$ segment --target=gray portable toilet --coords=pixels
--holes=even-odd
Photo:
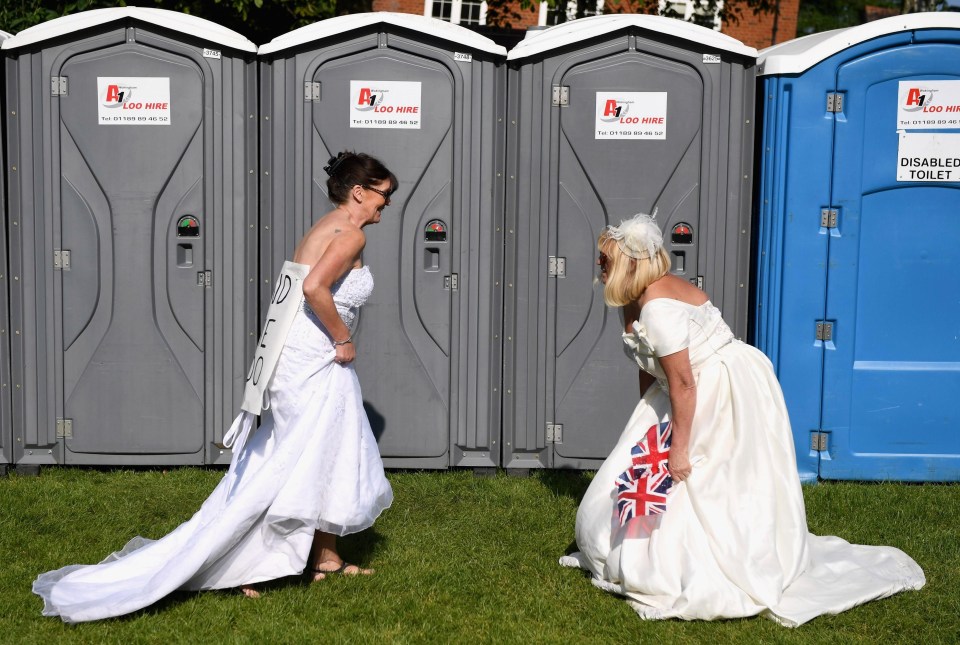
[[[255,46],[240,35],[211,22],[175,12],[127,7],[78,13],[32,27],[4,42],[7,88],[6,110],[10,248],[14,453],[16,464],[195,464],[227,462],[230,453],[217,445],[238,409],[256,327],[256,85]]]
[[[774,363],[791,418],[800,475],[805,479],[960,481],[960,415],[954,402],[960,389],[960,281],[950,275],[960,267],[960,36],[960,14],[933,12],[891,17],[855,27],[811,35],[761,51],[758,66],[762,104],[762,163],[758,178],[756,343]]]
[[[7,165],[4,159],[3,170],[0,174],[0,212],[4,213],[3,224],[0,228],[0,475],[4,475],[12,459],[12,435],[10,405],[10,372],[9,339],[8,335],[9,323],[8,301],[9,295],[7,280],[7,254],[6,231],[7,225],[6,210],[5,174]],[[0,63],[0,113],[5,113],[3,92],[4,82],[4,73]],[[3,159],[3,120],[0,118],[0,159]],[[11,34],[0,30],[0,43],[10,38]]]
[[[606,307],[596,278],[596,240],[602,229],[640,212],[656,213],[676,274],[704,287],[738,337],[746,336],[748,306],[755,50],[717,32],[674,19],[642,15],[613,15],[579,19],[529,36],[509,53],[509,114],[506,218],[504,394],[504,465],[509,468],[596,468],[609,453],[639,399],[636,364],[623,356],[621,316]]]
[[[378,226],[368,228],[364,262],[372,268],[376,287],[358,322],[356,365],[368,414],[384,460],[389,467],[444,468],[451,466],[486,468],[499,465],[499,408],[502,235],[501,226],[504,92],[506,51],[488,39],[456,25],[426,17],[383,12],[349,15],[322,21],[286,34],[261,47],[261,214],[261,303],[267,303],[273,278],[317,217],[331,210],[323,167],[329,157],[344,149],[366,152],[382,160],[399,178],[399,187]]]

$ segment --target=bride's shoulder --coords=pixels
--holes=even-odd
[[[694,307],[698,307],[710,300],[706,293],[684,279],[671,274],[667,274],[649,285],[642,295],[640,300],[641,312],[649,306],[679,306],[688,305]]]

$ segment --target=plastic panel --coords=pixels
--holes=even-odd
[[[706,289],[740,338],[746,335],[747,319],[752,146],[753,58],[723,55],[721,63],[703,63],[704,45],[634,28],[562,47],[512,63],[509,74],[508,178],[504,390],[504,464],[508,467],[594,468],[603,462],[638,400],[637,366],[622,355],[620,316],[604,306],[599,286],[593,286],[596,238],[603,226],[654,208],[666,234],[668,251],[685,253],[685,277],[695,281],[701,275]],[[594,133],[597,92],[667,92],[667,139],[597,140]],[[693,227],[693,244],[669,242],[671,228],[682,221]],[[547,277],[547,256],[566,257],[566,278]],[[569,106],[551,106],[552,85],[569,86]],[[561,444],[546,444],[545,429],[548,423],[563,425]]]
[[[830,204],[830,166],[834,121],[825,108],[826,93],[834,86],[831,75],[821,69],[819,76],[804,83],[785,77],[766,77],[763,81],[763,161],[759,183],[758,214],[757,318],[755,343],[772,361],[783,390],[794,434],[799,473],[803,481],[816,480],[820,455],[810,450],[810,432],[819,429],[822,391],[823,346],[814,339],[815,323],[823,318],[827,276],[826,264],[829,230],[820,227],[820,210]],[[796,119],[798,114],[809,115],[801,120]]]
[[[960,282],[950,276],[960,261],[960,248],[946,240],[960,239],[960,176],[954,182],[897,182],[899,136],[896,127],[899,80],[950,80],[960,87],[960,71],[953,62],[960,56],[960,29],[949,33],[953,42],[929,42],[889,48],[846,63],[838,69],[838,88],[845,93],[845,110],[837,125],[834,164],[833,200],[841,209],[841,223],[830,243],[830,270],[826,318],[836,321],[834,347],[825,352],[823,426],[834,438],[829,460],[821,461],[821,477],[848,479],[960,480],[960,416],[952,402],[960,387]],[[960,128],[953,127],[953,137],[960,137]]]
[[[896,89],[900,79],[955,79],[956,29],[895,33],[850,47],[797,75],[768,76],[763,79],[763,159],[760,183],[756,325],[756,341],[774,362],[791,415],[801,476],[808,481],[818,478],[944,480],[958,478],[954,418],[944,404],[957,389],[955,309],[950,303],[954,285],[943,272],[957,262],[956,251],[941,242],[956,235],[957,185],[896,183]],[[810,432],[819,428],[831,433],[829,451],[820,453],[810,451]],[[840,211],[836,229],[820,228],[819,210],[829,205]],[[814,339],[816,320],[835,321],[833,338],[825,343]],[[837,90],[845,96],[843,113],[826,113],[826,93]],[[939,231],[935,237],[923,234],[926,229]]]
[[[126,18],[60,39],[8,51],[8,101],[8,149],[19,170],[15,187],[11,185],[11,273],[18,277],[11,297],[14,325],[20,332],[12,349],[17,393],[14,400],[17,463],[136,464],[217,463],[229,460],[229,452],[216,445],[237,411],[256,324],[255,195],[255,68],[251,56],[224,51],[219,59],[203,57],[204,42]],[[97,78],[105,76],[170,78],[171,125],[98,125]],[[200,221],[200,236],[178,239],[175,222],[186,213]],[[54,271],[52,249],[71,250],[70,271]],[[50,76],[68,77],[67,96],[50,97]],[[73,420],[73,437],[57,439],[56,420],[63,417]],[[198,286],[198,274],[210,271],[211,286]]]
[[[379,225],[368,229],[364,261],[371,267],[377,287],[361,314],[357,329],[358,357],[356,364],[368,413],[385,463],[392,467],[443,468],[450,466],[499,466],[499,407],[502,232],[497,198],[501,193],[497,162],[502,154],[503,57],[475,50],[470,61],[455,60],[454,54],[464,48],[385,21],[349,30],[264,57],[261,69],[263,117],[264,211],[271,214],[262,247],[261,299],[268,297],[268,281],[315,219],[330,209],[323,168],[328,157],[345,148],[374,154],[396,173],[401,183]],[[350,82],[360,80],[420,83],[422,112],[420,129],[351,128],[349,118]],[[426,239],[424,230],[433,219],[443,222],[448,232],[444,241]],[[320,83],[321,99],[303,101],[304,82]],[[456,274],[458,290],[446,285]]]
[[[12,450],[13,440],[11,417],[10,379],[11,375],[9,337],[9,301],[7,243],[7,232],[8,220],[6,208],[6,194],[5,177],[7,172],[4,119],[0,119],[0,157],[3,161],[3,170],[0,174],[0,210],[3,214],[3,224],[0,228],[0,469],[11,463],[13,458]],[[0,113],[5,114],[6,96],[4,80],[5,76],[6,61],[0,57]],[[9,38],[10,34],[0,31],[0,42]]]

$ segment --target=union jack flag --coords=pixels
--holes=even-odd
[[[656,474],[667,471],[671,441],[672,429],[671,423],[667,421],[650,427],[646,433],[645,439],[641,439],[631,450],[632,463],[638,477],[644,474]]]
[[[667,496],[672,486],[672,479],[666,469],[657,474],[637,476],[634,468],[630,468],[620,475],[617,480],[617,508],[621,527],[637,515],[650,515],[661,514],[666,511]]]

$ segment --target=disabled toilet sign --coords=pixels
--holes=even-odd
[[[897,163],[897,182],[960,182],[960,133],[913,133],[901,131],[899,137]]]

